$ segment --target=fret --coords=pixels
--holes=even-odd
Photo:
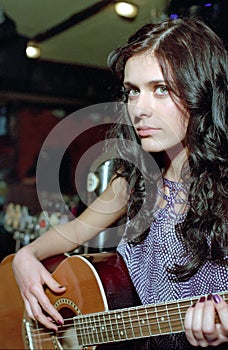
[[[169,332],[172,333],[173,332],[172,328],[172,325],[170,321],[170,316],[168,308],[168,306],[169,305],[165,304],[165,308],[167,317],[168,326],[169,328]]]
[[[131,339],[137,338],[136,337],[136,336],[133,325],[132,321],[131,312],[129,308],[128,311],[128,316],[130,327],[129,329],[131,333],[131,336],[128,337]]]
[[[137,320],[139,332],[140,332],[140,337],[143,337],[142,329],[140,319],[138,310],[136,309]]]
[[[104,333],[105,329],[103,317],[103,313],[99,314],[98,313],[96,317],[97,319],[97,325],[96,327],[99,340],[100,343],[104,343],[105,339]]]
[[[81,324],[83,329],[83,333],[85,337],[86,343],[87,344],[91,344],[91,336],[90,331],[88,325],[88,321],[89,317],[82,317],[82,321]]]
[[[158,321],[159,322],[160,334],[167,334],[170,330],[170,328],[168,324],[167,317],[167,311],[165,307],[165,304],[160,304],[162,305],[157,305]]]
[[[116,340],[119,340],[120,338],[120,336],[118,324],[118,318],[117,320],[118,316],[118,313],[117,315],[118,311],[114,311],[115,322],[116,328]]]
[[[107,328],[107,324],[104,312],[102,315],[102,325],[103,337],[105,340],[105,342],[108,342],[109,340],[109,336]]]
[[[75,329],[77,336],[78,342],[81,346],[84,343],[83,338],[83,334],[81,330],[80,322],[80,318],[79,316],[75,316],[74,318],[73,316],[73,323],[75,327]]]
[[[126,313],[122,308],[121,312],[122,324],[123,329],[122,330],[126,340],[127,338],[128,340],[128,335],[126,327],[126,323],[125,314]]]
[[[113,329],[112,318],[111,317],[112,313],[110,312],[108,313],[110,328],[110,339],[115,340],[115,335]]]
[[[152,328],[155,324],[153,319],[153,323],[150,322],[148,314],[148,309],[150,308],[146,307],[145,308],[145,313],[146,321],[148,325],[148,327],[149,335],[153,335],[153,334]]]
[[[78,317],[73,317],[73,323],[76,335],[77,340],[79,345],[83,345],[84,344],[83,339],[83,335],[79,326],[80,318]]]
[[[193,304],[193,301],[197,301],[199,299],[197,298],[193,298],[195,299],[185,300],[179,300],[181,301],[177,302],[177,306],[179,309],[181,323],[180,321],[180,329],[178,330],[183,331],[184,331],[184,326],[183,321],[188,308]]]
[[[119,340],[118,323],[117,325],[115,313],[117,311],[111,311],[110,314],[110,326],[111,330],[110,335],[112,340],[115,341]]]
[[[80,318],[81,328],[84,335],[84,343],[82,344],[91,344],[93,340],[92,339],[93,331],[92,333],[91,319],[91,315],[86,316],[88,317],[82,316]]]
[[[73,338],[75,338],[75,343],[79,345],[83,345],[82,338],[79,327],[78,326],[78,319],[80,318],[76,317],[73,317],[73,329],[71,333],[73,334]]]
[[[150,331],[149,324],[146,317],[146,306],[143,307],[137,310],[138,320],[138,321],[141,334],[142,337],[146,337],[146,336],[150,335]]]
[[[180,303],[178,301],[177,303],[177,307],[179,315],[180,323],[180,330],[183,331],[184,331],[184,327],[183,318],[180,307]]]
[[[134,330],[133,330],[131,317],[130,310],[128,309],[123,309],[122,312],[122,317],[124,330],[126,338],[127,339],[133,339],[135,335],[134,334]]]
[[[94,334],[93,329],[94,327],[92,323],[92,318],[91,316],[87,318],[87,328],[88,336],[90,343],[90,344],[94,344]]]
[[[99,343],[99,335],[98,337],[99,330],[98,326],[99,322],[97,320],[97,316],[98,315],[94,314],[92,316],[92,331],[93,335],[94,343],[95,344]]]
[[[104,318],[104,321],[106,325],[106,330],[105,328],[107,339],[108,337],[109,342],[115,341],[117,337],[116,325],[114,321],[113,315],[113,311],[109,311],[111,312],[106,312],[104,316],[105,316],[106,320],[106,322]]]
[[[115,315],[116,320],[118,329],[118,339],[120,340],[124,339],[124,341],[127,337],[126,330],[125,331],[124,316],[124,312],[123,310],[119,310]]]
[[[159,334],[161,335],[162,333],[160,325],[160,321],[158,313],[157,307],[155,304],[154,308],[156,317],[156,322],[158,326],[158,333],[156,333],[154,327],[153,328],[153,334]],[[153,315],[153,312],[152,313]]]
[[[142,337],[141,332],[141,328],[139,324],[138,316],[138,312],[137,308],[133,308],[131,311],[131,318],[132,322],[131,323],[133,330],[135,338],[139,338]]]

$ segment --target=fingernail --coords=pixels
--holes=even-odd
[[[63,326],[63,322],[59,320],[58,319],[57,323],[62,326]]]
[[[215,303],[220,303],[221,299],[219,295],[218,294],[214,294],[216,295],[213,295],[213,299]]]
[[[207,301],[212,300],[213,297],[211,293],[207,296],[207,300],[209,300]]]
[[[206,296],[202,296],[201,298],[200,296],[199,302],[202,303],[204,302],[206,298],[204,297]]]

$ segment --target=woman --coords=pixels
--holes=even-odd
[[[116,174],[103,194],[77,218],[68,224],[50,230],[44,235],[18,252],[14,260],[13,268],[29,316],[38,320],[49,328],[56,329],[53,320],[61,324],[63,319],[50,303],[43,291],[43,283],[57,293],[65,290],[51,276],[39,261],[49,256],[72,250],[126,214],[127,218],[126,230],[117,250],[123,257],[139,296],[143,304],[201,296],[196,304],[189,308],[185,317],[185,333],[154,337],[145,341],[143,349],[189,349],[199,346],[203,347],[212,346],[221,349],[228,343],[228,305],[218,293],[228,290],[228,258],[226,197],[227,146],[226,125],[227,73],[227,55],[221,40],[206,26],[197,20],[169,20],[159,24],[150,24],[143,27],[130,38],[127,45],[115,51],[109,58],[109,64],[123,86],[123,96],[127,103],[127,111],[121,112],[121,121],[114,129],[110,137],[118,137],[120,141],[113,145],[118,149],[119,159],[116,163]],[[219,316],[219,323],[215,323],[215,313]],[[44,315],[43,310],[50,316]]]

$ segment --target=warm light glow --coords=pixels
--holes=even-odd
[[[26,54],[28,58],[32,58],[35,59],[40,57],[41,53],[41,49],[35,44],[31,42],[30,41],[27,45],[26,52]]]
[[[136,17],[138,12],[138,9],[136,5],[131,4],[127,2],[117,2],[115,5],[115,10],[118,15],[128,18],[132,18],[131,19]]]

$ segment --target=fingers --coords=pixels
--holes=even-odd
[[[218,314],[221,324],[224,329],[224,331],[228,333],[228,305],[223,298],[218,295],[215,295],[214,298],[215,304],[215,308]]]
[[[223,342],[228,341],[228,334],[227,330],[228,324],[228,306],[222,298],[217,295],[210,295],[207,297],[201,297],[197,303],[192,307],[190,307],[187,311],[184,324],[185,328],[186,336],[188,340],[192,345],[197,346],[205,347],[210,345],[217,346]],[[215,322],[215,318],[217,312],[222,324]]]
[[[34,320],[35,320],[35,316],[34,316],[32,311],[30,305],[29,301],[23,297],[24,304],[26,312],[28,317],[33,319]]]
[[[42,288],[41,287],[40,291],[33,292],[33,295],[31,292],[24,297],[26,297],[25,301],[25,305],[28,316],[38,321],[46,327],[53,330],[57,331],[57,324],[59,325],[64,323],[64,321],[61,315],[53,306],[44,292]]]
[[[22,248],[16,255],[13,261],[12,267],[14,272],[14,275],[24,302],[26,311],[29,317],[38,321],[48,328],[57,330],[56,324],[63,324],[63,319],[59,312],[54,307],[49,300],[46,294],[45,294],[43,286],[47,286],[53,293],[62,293],[67,289],[60,285],[52,276],[37,258],[28,250]]]
[[[42,284],[48,286],[48,287],[52,292],[59,293],[63,293],[66,289],[66,287],[59,284],[46,269],[45,269],[43,274],[41,275],[42,279]]]
[[[207,342],[208,342],[205,337],[203,330],[202,325],[204,318],[204,303],[206,302],[205,297],[201,297],[199,301],[192,307],[188,309],[186,314],[185,321],[185,328],[186,336],[190,343],[195,346],[202,346],[202,347],[206,346]],[[207,309],[209,309],[205,312],[208,314],[215,312],[212,310],[214,310],[213,305],[211,301],[206,301],[208,302],[206,303],[211,305],[207,305]]]
[[[30,300],[32,307],[32,311],[35,318],[37,320],[46,327],[56,331],[57,329],[57,324],[63,324],[63,320],[61,315],[57,312],[49,302],[47,299],[45,302],[44,298],[40,302],[39,300],[40,304],[38,303],[36,298],[34,298],[34,301]],[[43,313],[46,311],[47,315]]]
[[[61,315],[51,303],[49,299],[45,293],[43,287],[44,283],[51,290],[55,293],[60,293],[65,291],[67,289],[64,287],[59,285],[59,283],[53,279],[51,275],[45,269],[42,275],[42,284],[35,284],[25,291],[23,297],[27,314],[33,319],[38,321],[48,328],[57,331],[57,325],[55,324],[62,325],[64,321]]]

